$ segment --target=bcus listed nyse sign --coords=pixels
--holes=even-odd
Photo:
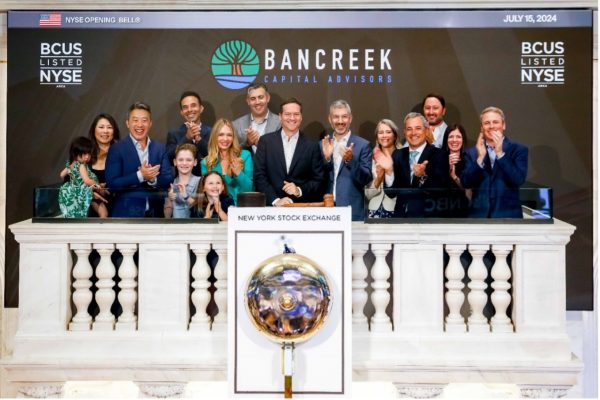
[[[533,84],[539,87],[545,87],[548,85],[563,85],[565,82],[565,46],[563,41],[553,41],[551,42],[521,42],[521,84]]]
[[[54,43],[40,42],[40,84],[45,85],[54,85],[58,87],[63,87],[66,85],[81,85],[83,82],[82,76],[83,56],[83,48],[81,43],[77,42],[54,42]]]

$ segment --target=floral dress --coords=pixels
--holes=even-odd
[[[60,210],[65,218],[86,218],[93,198],[93,188],[84,183],[79,170],[81,162],[76,161],[71,169],[68,161],[65,165],[69,172],[69,181],[63,184],[59,190],[58,199]],[[90,179],[98,182],[96,175],[92,172],[87,164],[85,164]]]

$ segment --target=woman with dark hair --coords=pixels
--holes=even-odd
[[[439,207],[441,211],[441,215],[445,217],[464,218],[468,217],[468,211],[470,199],[470,190],[464,189],[460,178],[465,167],[465,160],[467,144],[466,130],[461,124],[452,124],[447,127],[443,137],[442,148],[448,163],[448,182],[449,190],[448,195],[439,200],[447,200],[446,204],[439,202]]]
[[[115,120],[111,115],[102,113],[96,116],[92,122],[89,129],[88,136],[92,143],[93,144],[90,165],[92,170],[96,175],[101,183],[105,183],[106,181],[104,177],[105,173],[105,165],[106,159],[110,146],[120,139],[120,134],[118,126]]]
[[[118,126],[114,118],[110,114],[101,113],[95,117],[90,126],[88,133],[88,137],[92,143],[92,147],[91,158],[89,164],[92,172],[96,175],[101,189],[95,193],[97,193],[109,201],[108,207],[110,211],[110,203],[111,197],[109,191],[105,190],[106,186],[105,169],[106,159],[110,146],[120,139],[120,134]]]

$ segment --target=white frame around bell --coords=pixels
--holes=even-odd
[[[244,295],[248,278],[263,260],[284,252],[283,240],[298,253],[311,259],[321,267],[331,281],[333,302],[331,311],[325,324],[314,336],[296,346],[293,385],[293,397],[328,396],[344,398],[351,396],[352,360],[352,309],[351,213],[350,208],[230,208],[228,227],[229,242],[228,255],[228,338],[228,381],[230,396],[261,396],[282,397],[284,380],[281,370],[281,345],[269,339],[255,329],[246,313]]]

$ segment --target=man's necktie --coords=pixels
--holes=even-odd
[[[418,151],[410,151],[409,154],[409,159],[410,175],[411,181],[412,179],[414,174],[413,170],[413,166],[416,162],[417,161]]]

